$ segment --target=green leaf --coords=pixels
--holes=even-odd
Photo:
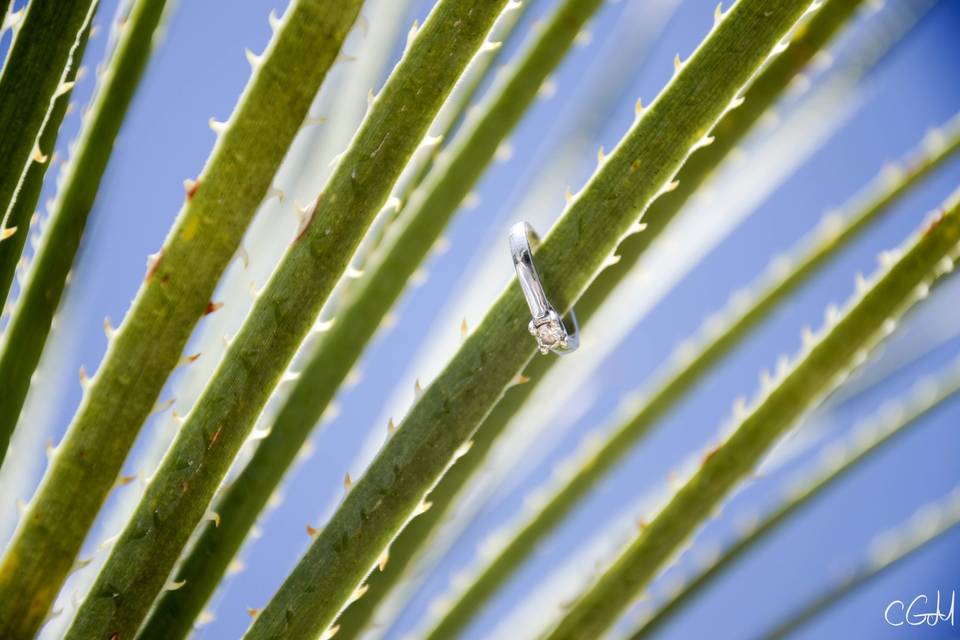
[[[54,205],[12,318],[0,345],[0,386],[5,390],[3,406],[0,410],[0,462],[4,456],[30,387],[31,378],[38,364],[53,318],[62,295],[115,140],[150,55],[150,44],[165,8],[166,0],[142,0],[135,4],[122,40],[101,77],[101,85],[90,110],[90,116],[77,143],[76,153],[65,170],[62,188]],[[34,163],[13,210],[14,215],[27,222],[32,214],[43,178],[40,164]],[[28,187],[36,195],[26,198]],[[40,175],[32,176],[34,168]]]
[[[97,7],[97,0],[79,0],[71,2],[60,0],[31,0],[0,76],[0,131],[4,132],[0,141],[0,231],[18,227],[16,232],[26,236],[28,230],[23,222],[12,223],[10,216],[12,206],[32,164],[49,162],[54,145],[45,149],[40,146],[40,137],[51,117],[58,95],[68,90],[67,78],[71,67],[80,62],[78,52]],[[12,282],[23,243],[0,241],[0,308],[4,304]]]
[[[688,199],[739,143],[781,95],[790,83],[843,26],[861,3],[844,0],[827,0],[823,7],[793,35],[790,46],[759,73],[744,93],[744,104],[726,113],[712,131],[713,143],[694,152],[677,174],[678,187],[653,202],[644,217],[647,227],[644,232],[628,237],[619,248],[620,260],[600,273],[577,303],[576,310],[582,327],[589,332],[589,320],[610,294],[637,263],[645,251],[681,210]],[[431,491],[430,500],[437,513],[426,516],[438,523],[462,488],[482,465],[495,441],[547,374],[555,362],[553,358],[537,358],[524,369],[521,379],[528,382],[510,390],[495,406],[477,430],[472,450]],[[418,523],[408,536],[403,532],[395,542],[399,558],[410,554],[405,549],[418,547],[433,527]]]
[[[259,443],[250,461],[224,491],[212,509],[221,516],[219,523],[207,522],[177,571],[178,580],[186,580],[184,587],[163,593],[140,632],[140,638],[168,638],[186,635],[270,498],[297,457],[317,421],[330,404],[338,387],[342,384],[385,315],[454,212],[459,199],[454,196],[443,202],[437,193],[449,193],[452,189],[469,190],[470,184],[452,183],[460,177],[450,167],[472,163],[482,170],[496,149],[496,141],[504,137],[525,109],[552,65],[523,64],[475,119],[461,142],[460,137],[445,154],[451,159],[436,167],[443,177],[428,181],[423,190],[430,193],[415,195],[397,223],[407,232],[387,231],[391,240],[369,260],[361,279],[350,284],[335,305],[333,326],[319,336],[318,341],[274,420],[267,437]],[[479,56],[470,67],[470,84],[443,106],[452,121],[466,109],[485,75],[481,67],[490,68],[492,56]],[[564,31],[546,29],[548,44],[561,37],[572,41],[582,20],[574,19]],[[413,185],[422,184],[436,155],[435,151],[413,179]],[[410,231],[413,216],[428,223],[429,229]],[[503,19],[515,23],[523,11],[506,12]],[[498,38],[506,35],[508,25],[498,23]]]
[[[108,628],[129,636],[137,630],[244,442],[270,395],[315,322],[316,317],[377,213],[387,200],[395,182],[423,138],[440,107],[489,32],[508,0],[443,0],[436,5],[384,86],[297,236],[231,344],[212,379],[192,409],[140,503],[114,547],[90,594],[81,606],[67,637],[84,638]],[[120,599],[98,597],[106,585],[114,585],[122,595]],[[293,632],[292,637],[306,637],[309,633]]]
[[[189,188],[184,208],[160,252],[150,261],[145,281],[122,325],[117,330],[69,428],[0,565],[0,637],[31,637],[39,626],[63,582],[100,507],[115,482],[123,462],[145,419],[151,412],[168,375],[180,361],[182,350],[196,323],[210,307],[210,297],[222,272],[234,255],[248,223],[268,191],[272,179],[359,10],[360,1],[296,0],[291,6],[248,85],[198,181]]]
[[[413,193],[422,185],[433,168],[442,151],[451,148],[450,141],[464,125],[464,120],[475,99],[479,94],[493,67],[497,65],[505,48],[519,35],[517,25],[533,5],[532,2],[524,2],[518,6],[506,10],[491,34],[491,41],[499,43],[485,56],[477,56],[465,72],[459,86],[447,101],[435,122],[443,125],[443,131],[439,135],[440,143],[431,147],[431,151],[425,160],[415,170],[414,175],[404,187],[404,193],[399,197],[402,208],[407,205]],[[471,117],[475,120],[484,117],[480,114]],[[479,105],[475,107],[478,111],[484,107]]]
[[[531,219],[542,219],[555,205],[554,197],[563,176],[581,164],[594,140],[608,122],[617,105],[630,100],[630,81],[644,64],[647,53],[676,8],[676,1],[656,2],[652,12],[649,5],[633,4],[623,10],[613,31],[605,35],[602,47],[585,71],[585,82],[577,85],[578,94],[573,112],[562,117],[563,124],[550,130],[551,143],[547,155],[549,160],[537,168],[536,175],[527,185],[536,184],[524,192],[521,205],[514,210],[530,212]],[[431,493],[432,508],[410,522],[390,546],[389,557],[383,569],[375,567],[366,578],[368,589],[364,597],[353,602],[337,620],[338,637],[353,637],[363,626],[380,625],[381,621],[371,619],[381,602],[392,593],[402,600],[416,588],[415,580],[407,580],[406,568],[415,558],[419,549],[433,547],[423,543],[436,523],[445,517],[445,511],[435,498],[436,492],[448,486],[452,476],[459,475],[482,441],[478,438],[466,459],[451,468],[443,478],[440,486]],[[404,606],[397,598],[390,598],[389,606]],[[498,31],[505,26],[505,18],[498,26]],[[523,9],[529,8],[533,3],[523,4]],[[394,585],[401,593],[393,593]],[[518,16],[519,11],[506,14]],[[493,39],[502,40],[498,33]]]
[[[891,266],[880,268],[881,273],[862,295],[858,294],[846,312],[835,317],[828,312],[827,327],[820,338],[808,334],[798,359],[776,384],[762,390],[753,410],[736,407],[728,436],[707,452],[699,468],[605,572],[568,611],[547,637],[551,640],[598,637],[602,634],[707,518],[711,516],[734,487],[751,473],[762,458],[799,418],[839,384],[893,328],[897,319],[913,304],[927,295],[930,286],[941,276],[951,271],[960,252],[960,191],[947,202],[944,210],[925,223],[899,260],[887,253]]]
[[[843,441],[825,446],[823,462],[810,479],[804,478],[803,484],[791,490],[783,504],[766,516],[747,533],[724,550],[720,556],[654,612],[652,616],[632,635],[635,640],[647,637],[672,619],[718,578],[731,568],[748,552],[800,512],[808,504],[839,480],[915,426],[922,423],[922,418],[955,396],[960,390],[960,361],[947,372],[921,380],[907,398],[884,404],[882,409],[855,428],[850,437]]]
[[[660,2],[652,16],[649,5],[633,4],[618,16],[620,23],[603,44],[603,48],[584,73],[590,79],[578,88],[577,106],[574,113],[551,131],[552,143],[548,151],[549,161],[539,167],[517,210],[530,212],[531,220],[542,217],[552,206],[546,196],[555,192],[558,181],[581,163],[589,147],[604,128],[617,106],[629,101],[630,81],[644,64],[648,50],[674,11],[676,2]],[[399,596],[388,601],[390,607],[403,606],[402,601],[416,590],[418,579],[407,572],[411,564],[420,558],[420,550],[435,552],[437,547],[426,542],[436,526],[449,517],[448,510],[453,498],[475,469],[475,462],[486,457],[486,446],[493,442],[478,432],[467,455],[448,470],[429,497],[432,508],[407,524],[390,546],[388,561],[382,569],[378,566],[366,579],[369,588],[364,597],[352,603],[337,620],[340,635],[349,638],[357,634],[362,626],[379,625],[381,621],[372,618],[384,612],[378,608],[396,586]],[[509,401],[517,392],[512,390],[497,406]],[[418,564],[414,570],[422,577],[424,568]]]
[[[23,259],[22,255],[41,193],[44,179],[51,162],[31,162],[20,187],[16,201],[12,205],[5,223],[4,232],[0,239],[0,301],[7,301],[19,261]],[[38,141],[40,149],[54,150],[61,125],[67,112],[80,65],[70,65],[65,84],[70,88],[57,96]],[[89,22],[73,55],[78,60],[82,60],[91,26]],[[0,462],[2,462],[6,449],[7,441],[0,445]],[[0,410],[5,411],[7,407],[6,402]],[[0,426],[0,438],[4,429]]]
[[[755,293],[746,292],[734,295],[728,311],[709,322],[702,338],[678,350],[679,357],[663,374],[652,390],[626,420],[609,431],[602,441],[573,463],[568,481],[552,492],[544,505],[523,522],[500,553],[459,593],[438,627],[446,633],[463,627],[500,586],[512,576],[535,549],[616,465],[653,426],[685,396],[728,353],[756,326],[841,250],[857,237],[923,178],[950,159],[960,148],[960,119],[958,115],[941,131],[932,132],[926,141],[906,159],[899,169],[889,167],[847,206],[850,211],[847,216],[827,215],[821,227],[789,254],[773,261],[769,273],[763,278]]]
[[[514,280],[437,379],[424,392],[397,431],[357,483],[266,608],[258,616],[248,635],[252,638],[317,634],[329,626],[399,531],[417,511],[422,499],[466,445],[480,422],[537,350],[528,332],[529,312],[518,285]],[[696,145],[724,113],[776,45],[808,7],[806,0],[790,0],[773,5],[763,0],[742,0],[726,15],[654,103],[640,118],[546,237],[537,254],[539,271],[559,309],[567,309],[601,270],[623,236],[635,230],[642,211],[660,193]]]

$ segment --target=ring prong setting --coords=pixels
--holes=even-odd
[[[539,350],[543,355],[554,349],[563,349],[567,348],[567,333],[558,314],[551,310],[546,316],[532,320],[528,326],[530,333],[536,338]]]

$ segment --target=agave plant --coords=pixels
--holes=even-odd
[[[31,0],[5,2],[0,83],[0,297],[0,498],[6,547],[0,560],[0,638],[125,638],[622,637],[877,636],[900,604],[920,592],[953,590],[938,541],[960,522],[948,411],[960,388],[956,366],[957,286],[950,278],[960,254],[959,97],[929,53],[948,47],[960,14],[953,2],[890,0],[885,8],[856,0],[740,0],[707,12],[702,3],[673,0],[296,0],[259,3],[169,3],[162,0]],[[538,352],[524,291],[513,272],[505,238],[516,221],[529,221],[544,234],[532,257],[552,304],[582,331],[582,346],[571,355]],[[887,574],[903,581],[877,597],[847,596]],[[766,604],[765,614],[736,619],[724,612],[749,600]],[[760,514],[733,533],[722,509]],[[212,150],[197,142],[200,127],[212,130]],[[709,537],[726,539],[703,560]],[[802,470],[784,494],[781,476]]]

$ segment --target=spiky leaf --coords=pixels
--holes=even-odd
[[[5,132],[0,139],[0,229],[11,229],[20,225],[16,232],[26,235],[27,230],[22,223],[14,224],[9,218],[12,206],[32,163],[48,163],[54,148],[41,148],[39,139],[52,113],[57,97],[72,86],[67,82],[71,67],[79,64],[81,44],[85,39],[98,4],[97,0],[66,2],[59,0],[35,0],[30,2],[0,78],[0,131]],[[0,307],[5,302],[23,244],[0,241]]]
[[[290,629],[286,612],[294,612],[293,629],[300,633],[318,633],[328,626],[403,525],[416,513],[419,505],[505,389],[537,350],[526,329],[530,316],[518,285],[514,280],[437,379],[424,392],[398,430],[353,488],[266,608],[260,613],[248,635],[253,638],[273,637]],[[544,240],[537,257],[541,273],[560,309],[567,309],[602,268],[622,237],[631,231],[642,212],[669,181],[690,152],[727,109],[735,97],[809,5],[805,0],[793,0],[772,5],[762,0],[741,0],[719,24],[670,84],[633,127]]]
[[[926,222],[901,258],[885,269],[863,295],[858,295],[840,319],[830,318],[821,338],[812,341],[779,383],[764,392],[754,408],[741,417],[735,414],[732,433],[706,455],[700,468],[675,494],[638,537],[572,607],[547,637],[553,640],[599,637],[721,503],[733,488],[747,476],[770,449],[799,418],[841,382],[891,330],[892,324],[918,300],[926,296],[932,283],[951,270],[960,252],[960,193],[947,202],[947,209]]]
[[[421,142],[439,108],[480,46],[508,0],[443,0],[436,5],[383,88],[312,210],[224,357],[218,369],[191,412],[107,560],[90,595],[81,606],[67,637],[80,639],[107,627],[128,636],[137,630],[179,556],[277,383],[314,323],[319,312],[371,223],[389,196],[394,183]],[[105,584],[115,585],[122,592],[122,600],[97,596]],[[311,634],[294,623],[293,637],[307,637]]]
[[[478,570],[477,574],[458,595],[437,627],[447,632],[465,625],[489,597],[519,569],[536,548],[616,465],[668,412],[765,318],[832,258],[865,230],[924,177],[951,158],[960,148],[960,121],[959,117],[912,154],[893,180],[886,170],[854,200],[847,216],[827,215],[824,224],[787,256],[773,261],[771,273],[764,277],[756,292],[736,294],[731,309],[708,322],[709,329],[700,340],[681,348],[676,359],[661,376],[648,396],[641,395],[637,408],[598,442],[593,442],[588,451],[571,461],[566,481],[551,492],[544,505],[526,518],[496,557]]]
[[[113,486],[125,458],[170,372],[180,362],[182,350],[197,321],[207,310],[218,278],[237,250],[246,227],[270,187],[270,183],[359,9],[360,1],[295,0],[246,89],[201,176],[189,191],[179,218],[161,250],[149,264],[145,280],[122,325],[118,329],[97,372],[15,536],[0,563],[0,636],[15,638],[34,634],[62,583],[102,503]]]
[[[141,0],[133,6],[117,48],[100,78],[101,84],[73,156],[66,169],[60,194],[55,202],[11,321],[0,344],[0,385],[5,391],[3,404],[0,408],[0,462],[3,457],[30,387],[31,378],[37,366],[85,227],[117,136],[150,54],[150,45],[165,9],[166,0]],[[23,189],[13,209],[26,221],[32,213],[36,197],[31,205]],[[37,176],[28,175],[25,187],[34,179],[37,197],[43,173]],[[30,172],[42,165],[34,164]],[[46,129],[41,139],[48,137]]]

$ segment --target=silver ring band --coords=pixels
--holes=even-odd
[[[560,315],[548,300],[533,260],[533,251],[539,243],[539,238],[534,229],[526,222],[519,222],[511,227],[509,237],[510,249],[518,280],[532,316],[529,326],[530,333],[536,338],[540,352],[546,354],[549,350],[561,355],[567,354],[577,349],[579,345],[579,328],[575,314],[571,308],[569,318],[573,331],[569,332]]]

